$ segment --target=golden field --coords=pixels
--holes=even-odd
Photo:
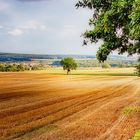
[[[17,140],[31,140],[29,139],[38,140],[128,140],[135,135],[136,131],[140,129],[140,78],[136,76],[129,76],[134,74],[134,68],[108,69],[83,69],[75,71],[72,71],[72,75],[66,75],[62,69],[58,68],[59,69],[49,69],[45,71],[24,72],[14,73],[0,73],[0,140],[16,139]]]

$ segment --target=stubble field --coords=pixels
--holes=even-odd
[[[57,70],[58,71],[51,71],[15,73],[0,73],[0,139],[4,140],[9,139],[26,140],[30,139],[37,140],[128,140],[135,135],[136,131],[140,129],[140,78],[133,76],[106,76],[110,73],[106,71],[107,75],[102,75],[98,76],[92,75],[92,71],[86,75],[86,70],[77,72],[72,75],[68,75],[57,74],[61,71]],[[127,71],[122,70],[122,74]]]

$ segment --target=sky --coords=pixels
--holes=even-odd
[[[102,43],[94,44],[86,46],[82,46],[83,39],[80,35],[89,28],[88,21],[92,14],[90,10],[81,8],[76,10],[75,5],[78,0],[20,0],[0,0],[0,52],[20,53],[37,54],[78,54],[91,55],[95,55],[98,48]]]

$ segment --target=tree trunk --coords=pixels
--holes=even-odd
[[[67,75],[69,75],[70,69],[67,70]]]

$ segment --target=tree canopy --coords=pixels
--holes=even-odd
[[[67,73],[68,75],[71,70],[76,70],[77,66],[77,64],[73,58],[71,58],[67,57],[69,58],[65,58],[60,61],[60,63],[63,67],[64,70],[67,70]]]
[[[93,14],[93,17],[89,20],[89,24],[91,27],[91,29],[85,32],[84,35],[85,41],[84,39],[84,44],[87,44],[87,42],[98,42],[99,40],[103,40],[103,44],[99,49],[97,53],[97,57],[99,61],[105,61],[110,53],[115,50],[118,50],[119,54],[122,54],[126,52],[130,55],[136,54],[140,55],[140,0],[80,0],[76,5],[77,8],[81,7],[85,8],[86,7],[92,10]]]

